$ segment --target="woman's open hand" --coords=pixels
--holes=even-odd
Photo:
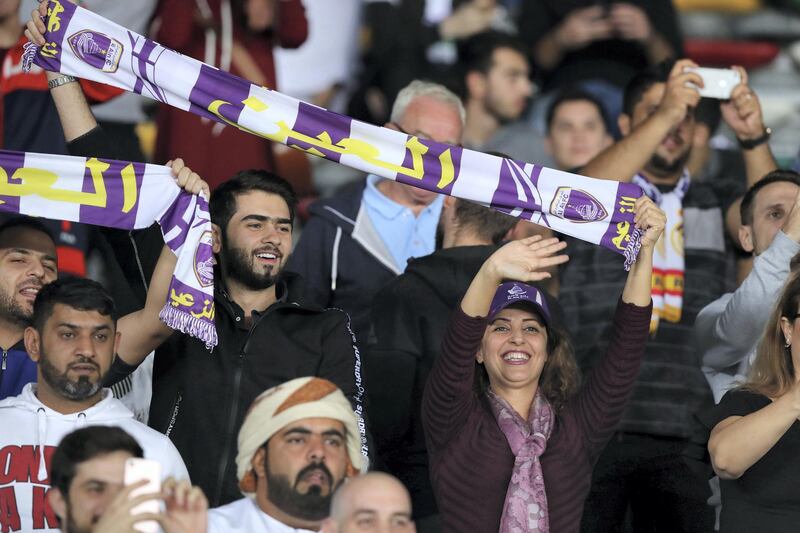
[[[570,258],[565,254],[559,253],[566,247],[566,243],[554,237],[545,239],[537,235],[527,238],[510,242],[499,249],[486,260],[482,269],[499,285],[505,280],[515,280],[525,282],[539,281],[551,277],[550,273],[543,271],[547,268],[564,263]]]

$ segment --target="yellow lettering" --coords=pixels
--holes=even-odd
[[[107,199],[106,191],[102,173],[109,168],[108,164],[93,158],[87,161],[86,165],[90,170],[95,192],[88,192],[74,191],[52,188],[58,178],[57,174],[47,170],[31,168],[20,168],[14,172],[12,179],[21,181],[21,183],[11,183],[5,170],[0,167],[0,195],[19,197],[33,195],[55,201],[79,204],[96,207],[106,207]]]
[[[46,57],[55,58],[58,54],[58,50],[57,46],[55,42],[49,42],[44,44],[40,50],[41,55]]]
[[[428,147],[421,143],[417,137],[411,135],[405,144],[412,157],[412,164],[411,168],[386,162],[380,159],[380,150],[368,142],[351,138],[345,138],[334,144],[326,131],[314,137],[298,132],[289,127],[285,121],[279,121],[275,124],[278,128],[278,133],[270,134],[255,131],[231,121],[221,114],[221,108],[226,105],[234,105],[229,102],[217,99],[211,102],[207,109],[225,123],[241,130],[260,137],[284,144],[288,144],[293,141],[309,144],[310,148],[293,147],[321,157],[325,156],[323,150],[343,155],[350,155],[355,156],[370,164],[398,174],[421,180],[424,176],[423,157],[428,151]],[[454,170],[451,157],[448,150],[439,157],[442,164],[442,174],[438,187],[443,188],[454,180]],[[255,96],[250,96],[241,103],[256,112],[260,112],[267,109],[267,105]]]
[[[440,154],[439,159],[441,167],[441,176],[437,186],[439,189],[443,189],[453,182],[455,174],[455,171],[450,150],[449,148]]]
[[[620,198],[620,206],[619,213],[633,213],[635,204],[635,198],[627,197],[624,196]]]
[[[61,22],[59,15],[64,12],[64,8],[59,0],[54,0],[52,3],[52,7],[48,7],[48,13],[49,17],[47,23],[47,31],[52,32],[59,31]]]
[[[193,296],[189,293],[185,293],[177,294],[173,287],[170,294],[171,305],[174,307],[192,307],[194,304]]]
[[[134,164],[128,164],[121,172],[123,188],[123,198],[124,198],[122,210],[123,213],[129,213],[136,203],[137,199],[137,192],[135,171],[133,165]]]
[[[245,105],[245,106],[257,112],[261,112],[266,110],[269,106],[263,102],[255,96],[251,96],[241,102]]]
[[[215,312],[215,308],[212,301],[205,299],[204,302],[204,306],[201,312],[197,313],[193,311],[190,312],[191,315],[196,318],[208,318],[209,320],[213,320]]]
[[[612,242],[618,249],[623,250],[626,248],[626,243],[630,241],[630,237],[628,234],[630,228],[630,224],[626,221],[623,221],[618,223],[616,227],[617,231],[617,237],[612,238]]]

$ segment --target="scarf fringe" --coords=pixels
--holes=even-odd
[[[641,229],[636,228],[630,235],[630,239],[624,251],[625,260],[624,265],[625,272],[630,270],[638,255],[641,247],[641,240],[643,236]]]
[[[214,323],[193,316],[188,312],[178,309],[167,303],[162,309],[159,314],[159,318],[168,326],[183,333],[199,339],[205,343],[206,348],[210,351],[218,344],[218,337]]]
[[[28,73],[32,66],[34,60],[39,50],[39,46],[31,42],[29,42],[22,46],[24,50],[22,56],[22,69],[24,73]]]

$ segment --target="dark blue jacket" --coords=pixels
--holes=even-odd
[[[30,359],[25,349],[23,341],[21,340],[9,349],[0,351],[0,400],[10,397],[19,395],[26,384],[37,382],[37,366],[35,362]]]
[[[306,296],[310,301],[325,308],[336,308],[344,310],[351,317],[353,328],[360,344],[366,342],[370,329],[369,311],[375,293],[402,272],[394,264],[394,260],[363,209],[362,202],[365,179],[346,187],[334,197],[316,203],[310,207],[311,218],[302,230],[301,237],[288,262],[287,270],[300,274],[305,282]]]

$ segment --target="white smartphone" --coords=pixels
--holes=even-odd
[[[130,485],[142,480],[147,480],[146,484],[130,493],[132,498],[142,494],[151,493],[160,493],[161,489],[161,466],[157,461],[137,458],[130,458],[126,460],[125,466],[124,481],[125,485]],[[154,499],[143,503],[137,506],[132,509],[132,514],[147,513],[157,513],[161,510],[159,500]],[[159,524],[155,521],[150,520],[139,522],[134,525],[134,529],[143,533],[157,533],[159,529]]]
[[[695,72],[700,75],[704,83],[704,87],[698,89],[702,97],[724,100],[729,99],[733,90],[741,81],[741,77],[738,71],[730,69],[704,68],[705,67],[687,67],[686,71]]]

